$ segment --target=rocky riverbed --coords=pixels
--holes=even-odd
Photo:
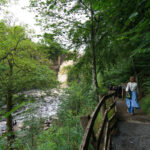
[[[53,90],[45,92],[40,90],[35,90],[25,91],[24,94],[26,98],[30,97],[31,100],[32,96],[35,100],[34,102],[30,103],[28,103],[20,108],[15,112],[13,114],[14,126],[14,130],[20,130],[23,125],[23,121],[30,118],[31,114],[32,115],[36,116],[34,117],[45,118],[46,123],[50,124],[50,122],[54,119],[56,119],[56,113],[60,102],[59,99],[59,93],[57,90],[53,89]],[[6,131],[6,122],[7,121],[4,120],[0,121],[0,135],[1,137],[2,133]],[[3,106],[4,109],[7,106]],[[33,111],[30,111],[31,110]]]

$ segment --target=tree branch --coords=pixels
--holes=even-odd
[[[102,42],[100,41],[106,36],[108,32],[106,32],[102,35],[101,36],[100,38],[99,38],[97,43],[96,46],[100,43],[98,42]]]
[[[92,10],[81,0],[78,1],[86,8],[90,11]]]
[[[16,51],[19,44],[23,39],[24,41],[24,38],[20,39],[17,41],[17,42],[15,47],[10,50],[12,51]],[[6,58],[13,53],[9,52],[5,55],[5,56],[0,59],[0,63],[2,60],[8,59]]]
[[[0,61],[7,59],[7,57],[12,53],[8,52],[10,53],[7,53],[4,57],[0,59]]]

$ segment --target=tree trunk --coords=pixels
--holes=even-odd
[[[12,93],[12,81],[13,69],[13,65],[11,61],[9,60],[8,59],[9,69],[9,75],[8,88],[6,98],[6,107],[7,105],[6,111],[7,113],[11,111],[13,106],[12,105],[12,96],[13,98]],[[13,121],[12,114],[8,115],[10,116],[7,116],[6,120],[7,130],[7,140],[8,144],[7,149],[9,150],[13,150],[12,146],[14,138],[13,127]]]
[[[96,63],[95,48],[95,37],[94,22],[94,13],[92,9],[92,1],[91,3],[91,45],[92,59],[92,69],[93,83],[94,88],[95,92],[95,97],[97,101],[99,101],[98,86],[97,78],[96,67]]]
[[[95,46],[95,34],[96,30],[95,32],[94,19],[94,13],[92,7],[92,0],[91,1],[91,44],[92,58],[92,69],[93,83],[94,88],[95,92],[95,98],[97,102],[101,99],[99,96],[98,88],[100,87],[98,87],[97,76],[96,65],[96,61]],[[104,114],[106,107],[105,109],[105,105],[106,104],[102,105],[101,110],[101,114],[103,118]]]
[[[13,150],[12,146],[14,138],[13,129],[13,121],[11,113],[6,119],[7,130],[7,134],[8,148],[6,149],[10,150]],[[6,97],[6,104],[7,108],[6,111],[9,112],[12,110],[12,96],[10,92],[9,91]]]

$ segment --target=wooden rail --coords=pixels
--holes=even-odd
[[[114,97],[115,93],[114,93],[107,95],[102,98],[96,107],[91,116],[86,127],[82,140],[79,150],[88,150],[89,146],[92,140],[93,149],[98,150],[109,150],[110,148],[110,142],[111,134],[113,130],[114,126],[116,122],[116,102],[114,101]],[[95,135],[96,138],[94,139],[90,139],[93,138],[94,125],[97,117],[100,112],[102,116],[102,121],[100,125],[99,126],[98,133],[96,134]],[[111,113],[113,112],[110,117],[110,111]]]

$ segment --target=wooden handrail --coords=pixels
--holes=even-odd
[[[104,130],[107,123],[109,121],[107,117],[109,111],[114,107],[115,107],[115,101],[105,112],[104,119],[103,117],[102,125],[99,131],[98,132],[98,136],[97,145],[97,149],[99,149],[100,144]]]
[[[98,104],[93,112],[89,121],[85,130],[82,140],[79,150],[88,150],[89,145],[90,141],[90,137],[91,137],[94,126],[95,121],[99,113],[101,108],[109,98],[114,96],[116,94],[114,93],[107,95],[102,98]],[[106,127],[106,122],[108,122],[107,125],[109,129],[109,124],[111,123],[108,123],[112,121],[108,120],[107,116],[109,111],[113,108],[115,107],[115,101],[105,112],[103,117],[103,121],[102,122],[101,127],[98,132],[98,138],[96,146],[97,144],[97,150],[99,150],[99,148],[100,142],[104,131],[105,125]],[[105,145],[107,146],[107,140],[108,142],[107,138],[105,141]],[[111,116],[111,120],[113,119]],[[108,130],[107,127],[106,129]]]

